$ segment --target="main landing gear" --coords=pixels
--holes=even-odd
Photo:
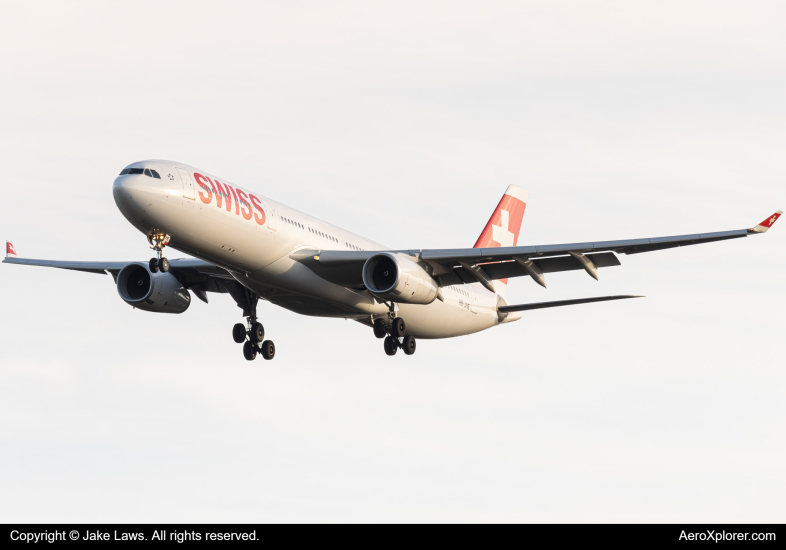
[[[275,355],[275,344],[270,340],[264,340],[265,330],[262,324],[258,322],[256,312],[259,295],[240,285],[231,285],[227,288],[232,296],[243,310],[243,314],[246,318],[246,325],[239,323],[235,324],[232,332],[234,341],[239,344],[243,344],[243,354],[246,360],[254,360],[260,353],[265,360],[272,360]]]
[[[152,232],[148,234],[148,240],[151,245],[151,249],[156,250],[157,258],[151,258],[149,262],[149,268],[152,273],[157,273],[159,270],[164,273],[168,272],[170,265],[169,260],[162,256],[163,248],[170,242],[170,236],[160,232]]]
[[[276,354],[276,346],[272,340],[265,340],[265,328],[259,323],[250,319],[248,321],[249,326],[247,331],[245,326],[241,323],[236,324],[232,329],[232,338],[239,344],[243,344],[243,355],[248,361],[252,361],[257,358],[257,353],[261,353],[263,358],[267,360],[273,359]]]
[[[255,359],[258,353],[261,353],[262,357],[267,360],[271,360],[275,355],[275,346],[273,342],[269,340],[264,340],[265,331],[263,325],[250,317],[248,320],[248,328],[241,323],[234,325],[233,330],[233,338],[236,343],[243,343],[243,352],[245,359],[250,361]]]
[[[234,341],[239,344],[243,344],[243,353],[245,358],[250,361],[256,358],[260,353],[264,359],[269,360],[273,359],[275,355],[275,344],[269,340],[264,340],[265,330],[263,326],[257,319],[257,305],[260,298],[258,294],[240,284],[227,281],[223,285],[242,310],[246,320],[246,324],[239,323],[234,325],[232,333]]]
[[[405,335],[406,329],[406,324],[402,318],[394,317],[394,313],[391,306],[391,311],[388,315],[388,322],[386,323],[384,319],[379,318],[374,321],[373,326],[374,333],[377,338],[384,339],[384,348],[385,352],[388,356],[392,356],[396,354],[399,348],[403,349],[404,353],[408,355],[414,354],[416,350],[416,340],[414,336],[409,335]]]
[[[247,321],[248,329],[243,323],[239,323],[232,327],[232,338],[239,344],[243,344],[243,355],[248,361],[252,361],[257,358],[257,353],[261,353],[263,358],[269,360],[276,356],[276,346],[272,340],[265,340],[265,327],[253,317],[249,317]]]
[[[269,340],[264,340],[265,332],[263,325],[254,318],[249,317],[247,321],[248,328],[241,323],[235,324],[233,328],[233,338],[236,343],[243,343],[243,352],[245,359],[250,361],[255,359],[259,352],[265,360],[271,360],[275,355],[275,346],[273,342]]]

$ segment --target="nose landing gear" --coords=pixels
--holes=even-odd
[[[149,268],[152,273],[157,273],[159,270],[164,273],[168,272],[170,265],[168,259],[162,256],[163,248],[170,242],[170,236],[161,232],[152,231],[148,235],[148,240],[151,245],[151,249],[156,250],[157,258],[150,258]]]

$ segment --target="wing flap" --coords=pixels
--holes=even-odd
[[[530,275],[525,268],[517,262],[511,261],[497,263],[483,264],[482,267],[491,280],[496,280]],[[556,257],[541,258],[533,260],[543,273],[551,273],[584,269],[581,263],[572,256],[560,256]],[[619,260],[613,252],[587,254],[586,257],[591,259],[596,267],[609,267],[622,265]],[[454,270],[461,282],[476,282],[474,275],[467,269],[461,267]],[[461,284],[458,282],[446,282],[447,278],[442,276],[443,286],[454,284]]]

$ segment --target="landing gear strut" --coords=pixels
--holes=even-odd
[[[378,338],[384,338],[384,347],[385,353],[389,356],[394,356],[399,348],[403,349],[404,353],[408,355],[414,354],[416,349],[416,341],[414,336],[410,335],[405,335],[406,331],[406,325],[403,319],[396,316],[392,301],[389,305],[390,312],[387,314],[388,320],[380,318],[374,320],[373,325],[374,335]]]
[[[157,256],[150,259],[149,268],[152,273],[157,273],[159,270],[164,273],[168,272],[170,265],[168,259],[162,256],[163,248],[170,242],[170,236],[161,232],[152,231],[148,235],[148,240],[151,245],[151,249],[155,251]]]
[[[265,360],[272,360],[275,355],[275,344],[270,340],[264,340],[265,330],[262,324],[257,320],[256,309],[259,296],[241,285],[227,287],[230,293],[242,309],[246,319],[246,325],[239,323],[235,324],[232,331],[233,339],[237,344],[243,344],[243,354],[246,360],[253,361],[259,352]]]

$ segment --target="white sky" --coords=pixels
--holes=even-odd
[[[416,355],[388,358],[370,329],[351,322],[301,317],[264,302],[260,313],[278,350],[275,361],[247,363],[229,334],[241,312],[228,297],[213,295],[176,317],[135,311],[120,300],[109,276],[0,265],[0,518],[4,521],[783,521],[786,484],[786,376],[783,357],[786,221],[764,236],[621,258],[622,267],[602,270],[599,283],[579,272],[550,275],[548,292],[529,280],[512,280],[506,299],[511,303],[624,293],[645,294],[646,299],[529,312],[521,321],[457,340],[420,341]],[[147,260],[146,239],[128,224],[114,205],[110,185],[121,168],[137,159],[162,158],[187,162],[397,248],[471,247],[508,183],[531,190],[520,245],[644,237],[750,227],[786,204],[786,5],[782,2],[294,2],[157,2],[119,4],[100,2],[30,2],[5,5],[0,23],[0,152],[3,174],[0,231],[23,256],[56,259]]]

